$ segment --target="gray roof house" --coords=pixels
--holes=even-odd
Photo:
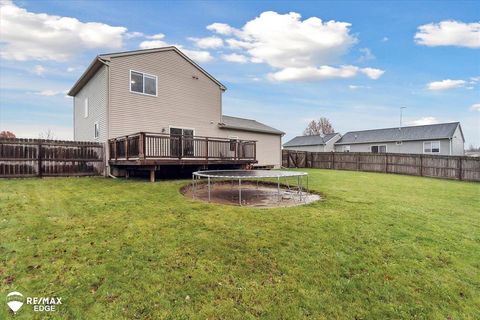
[[[330,152],[334,151],[334,145],[342,136],[338,133],[329,133],[331,134],[319,135],[301,136],[297,136],[287,142],[283,144],[283,149],[290,150],[302,151],[319,152]]]
[[[161,165],[239,165],[254,164],[264,166],[281,167],[281,140],[283,132],[254,120],[232,117],[223,115],[222,95],[226,89],[224,85],[177,48],[172,46],[159,48],[97,55],[67,94],[73,97],[74,129],[74,140],[108,142],[107,157],[109,166],[132,166],[140,164],[155,168]]]
[[[347,132],[335,144],[335,151],[344,152],[404,153],[419,154],[458,155],[464,155],[464,136],[459,122],[454,122],[450,123],[446,123],[427,125],[390,128]]]

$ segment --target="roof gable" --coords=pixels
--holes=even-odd
[[[452,138],[456,128],[460,125],[458,121],[451,123],[447,123],[428,125],[403,127],[356,131],[347,132],[336,144],[346,144],[369,143],[383,142],[404,141],[429,140],[436,139],[448,139]]]
[[[268,133],[272,134],[283,135],[284,132],[259,122],[255,120],[242,118],[223,115],[222,118],[222,123],[218,124],[220,128],[232,129],[257,132]]]
[[[297,136],[292,139],[284,144],[282,145],[285,147],[303,146],[324,145],[330,140],[337,135],[339,134],[337,133],[329,133],[331,134],[321,135]]]
[[[85,71],[73,86],[67,94],[74,97],[93,76],[103,64],[108,64],[108,61],[113,58],[127,56],[132,55],[136,55],[170,51],[174,51],[182,57],[196,68],[219,86],[221,90],[225,91],[226,87],[222,83],[216,79],[191,59],[176,47],[172,46],[167,47],[139,50],[120,52],[115,53],[101,54],[96,57]]]

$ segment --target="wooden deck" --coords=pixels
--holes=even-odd
[[[150,170],[151,179],[154,180],[155,170],[162,165],[196,165],[200,166],[217,165],[248,165],[257,163],[256,156],[256,141],[231,139],[212,137],[178,135],[174,135],[159,133],[153,133],[142,132],[116,138],[108,140],[108,146],[109,154],[108,161],[111,166],[136,170]]]

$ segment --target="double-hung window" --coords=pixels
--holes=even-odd
[[[440,151],[440,142],[438,141],[425,141],[423,144],[424,153],[439,153]]]
[[[153,96],[157,96],[157,76],[130,70],[130,91],[132,92],[149,95]]]
[[[371,152],[374,153],[386,153],[386,145],[373,145],[375,146],[371,146]]]

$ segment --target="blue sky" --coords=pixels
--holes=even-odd
[[[446,1],[438,2],[338,1],[332,2],[204,1],[172,2],[134,1],[3,1],[0,8],[0,130],[12,130],[20,136],[37,137],[40,132],[51,129],[57,138],[72,138],[72,100],[65,94],[96,54],[164,45],[177,45],[209,72],[227,86],[223,102],[224,114],[256,119],[286,132],[285,141],[301,133],[309,121],[323,116],[329,118],[337,132],[397,126],[399,122],[399,108],[404,106],[404,124],[422,124],[461,121],[468,145],[480,146],[480,6],[476,2]]]

